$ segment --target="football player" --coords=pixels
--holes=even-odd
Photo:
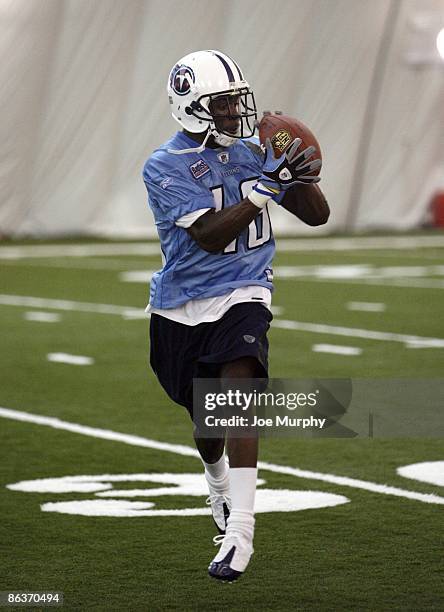
[[[301,141],[296,139],[284,155],[276,159],[269,140],[264,154],[254,133],[257,116],[254,95],[238,64],[223,52],[207,50],[192,53],[180,59],[170,72],[167,88],[171,113],[182,129],[152,154],[145,164],[143,175],[159,236],[163,258],[163,268],[152,276],[148,310],[151,314],[150,333],[150,363],[160,383],[170,397],[193,414],[193,377],[229,379],[268,378],[268,330],[271,322],[272,260],[275,248],[268,208],[279,204],[311,226],[327,222],[330,210],[317,184],[321,160],[309,160],[315,149],[300,150]],[[257,437],[230,437],[230,429],[218,438],[205,438],[195,429],[194,438],[204,466],[213,518],[221,534],[222,546],[209,567],[209,574],[218,580],[233,581],[243,573],[253,552],[254,516],[258,446]]]

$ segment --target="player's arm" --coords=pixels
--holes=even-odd
[[[314,226],[325,224],[329,218],[330,210],[325,198],[317,184],[320,180],[318,174],[322,164],[321,159],[310,159],[315,151],[315,147],[311,146],[301,150],[300,146],[302,143],[300,138],[296,138],[289,147],[286,153],[287,166],[284,172],[280,171],[275,178],[280,190],[285,192],[280,204],[287,210],[309,225]],[[273,150],[268,141],[266,157],[273,157]],[[282,181],[285,174],[286,181]]]
[[[212,253],[216,253],[221,251],[244,230],[259,213],[261,208],[254,204],[250,199],[246,198],[237,204],[219,211],[212,210],[208,211],[196,220],[187,230],[191,236],[203,250]]]
[[[299,184],[286,192],[280,205],[305,223],[311,226],[318,226],[326,223],[330,214],[330,210],[327,201],[317,184]]]
[[[193,223],[187,230],[191,236],[203,250],[212,253],[220,252],[242,232],[253,220],[272,197],[280,192],[283,187],[276,182],[276,176],[286,167],[288,159],[284,156],[280,161],[276,159],[273,154],[269,140],[267,144],[268,152],[263,163],[262,174],[248,197],[238,203],[217,212],[213,210],[206,212]]]
[[[205,213],[190,226],[187,230],[200,247],[208,252],[215,253],[221,251],[245,229],[272,197],[295,186],[302,188],[302,192],[297,209],[305,222],[315,219],[313,212],[309,211],[311,203],[316,200],[316,210],[320,211],[320,190],[313,191],[307,189],[304,197],[303,187],[315,187],[314,182],[318,181],[320,177],[311,177],[310,172],[320,167],[321,160],[307,161],[314,151],[311,147],[301,152],[297,150],[302,140],[296,139],[282,157],[276,159],[270,140],[266,140],[266,152],[261,175],[258,182],[248,197],[237,204],[217,212],[212,210]]]

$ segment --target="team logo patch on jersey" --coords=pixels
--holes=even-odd
[[[195,76],[193,70],[189,66],[183,65],[176,65],[172,71],[170,77],[170,85],[173,90],[177,95],[182,96],[186,95],[190,92],[192,84],[194,84],[195,80]]]
[[[290,133],[286,130],[281,129],[272,137],[271,142],[274,148],[282,152],[292,141],[292,137]]]
[[[190,170],[192,174],[195,179],[199,179],[200,178],[208,172],[211,170],[204,160],[200,159],[195,163],[190,166]]]
[[[246,335],[243,336],[243,338],[246,342],[251,344],[255,342],[256,338],[254,336],[246,334]]]
[[[220,152],[222,153],[218,153],[217,157],[222,164],[227,164],[229,161],[229,153],[227,152]]]

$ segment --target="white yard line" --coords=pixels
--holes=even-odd
[[[145,284],[151,281],[152,277],[156,270],[150,270],[146,269],[144,270],[131,270],[120,272],[118,277],[120,282],[137,283],[141,283]]]
[[[185,456],[199,457],[197,450],[188,446],[178,444],[164,443],[138,436],[67,422],[57,418],[44,416],[0,407],[0,417],[17,421],[32,423],[96,438],[120,442],[131,445],[169,452]],[[317,480],[337,485],[366,490],[372,492],[420,501],[426,503],[444,505],[444,498],[434,494],[426,494],[362,480],[306,470],[264,462],[258,462],[259,470],[265,470],[311,480]]]
[[[51,362],[82,366],[94,364],[94,359],[90,357],[86,356],[76,355],[65,353],[58,352],[56,353],[51,353],[47,354],[47,360]]]
[[[54,417],[49,417],[11,409],[0,407],[0,417],[25,422],[48,426],[52,428],[66,431],[96,438],[120,442],[131,445],[180,454],[180,455],[198,457],[198,451],[185,445],[164,443],[144,438],[139,436],[111,431],[82,425],[64,421]]]
[[[322,251],[340,251],[386,249],[393,250],[410,250],[416,248],[444,248],[444,236],[380,236],[374,237],[323,238],[307,238],[277,239],[277,248],[279,252]],[[90,257],[94,256],[157,255],[161,254],[158,242],[117,242],[113,243],[103,243],[44,245],[0,246],[0,259],[14,259],[48,257]]]
[[[432,289],[444,289],[444,280],[432,278],[424,279],[413,278],[403,279],[389,278],[387,279],[380,279],[376,280],[370,279],[364,279],[363,282],[369,285],[383,285],[393,287],[413,288]]]
[[[35,245],[13,246],[0,247],[0,259],[46,258],[49,257],[82,257],[105,256],[157,255],[160,256],[160,247],[159,243],[138,242],[140,243],[94,243],[71,245],[67,244],[53,245]]]
[[[358,254],[352,250],[350,251],[342,251],[340,256],[349,257],[364,257],[368,256],[372,258],[394,259],[399,260],[399,254],[394,250],[387,249],[383,251],[374,249],[366,252],[366,249],[362,249]],[[401,256],[403,260],[408,259],[416,259],[422,263],[426,260],[443,260],[443,255],[438,249],[434,252],[421,250],[418,254],[418,252],[403,252]]]
[[[444,505],[444,498],[434,494],[425,494],[387,485],[383,485],[363,480],[310,471],[268,463],[258,462],[259,468],[278,473],[292,475],[296,477],[311,479],[354,488],[366,490],[372,492],[421,501],[425,503],[430,503]]]
[[[275,278],[279,280],[304,280],[320,282],[327,281],[379,285],[386,285],[404,287],[437,288],[444,288],[444,279],[435,277],[444,276],[444,265],[390,266],[378,266],[368,263],[359,264],[325,264],[294,266],[277,266],[273,268]],[[134,281],[143,280],[139,270],[139,279],[135,275]]]
[[[440,343],[436,344],[438,343],[431,341],[423,341],[419,340],[417,341],[413,341],[409,342],[405,345],[407,349],[414,349],[431,348],[435,348],[440,347]]]
[[[144,314],[144,310],[128,306],[122,306],[106,304],[81,302],[69,300],[49,299],[27,296],[21,296],[0,294],[0,305],[26,307],[45,308],[64,311],[85,312],[110,315],[116,315],[131,318],[140,316],[146,319],[148,315]]]
[[[444,339],[418,336],[354,328],[317,323],[290,321],[292,320],[274,319],[271,327],[283,329],[308,332],[329,335],[335,335],[373,340],[384,341],[400,342],[404,344],[409,343],[425,342],[437,348],[444,348]]]
[[[357,356],[362,354],[362,349],[357,347],[347,346],[334,345],[330,344],[316,344],[312,346],[312,352],[318,352],[334,354],[348,356]]]
[[[444,236],[382,236],[378,237],[367,237],[323,238],[276,239],[277,250],[290,252],[295,251],[337,251],[386,249],[395,250],[410,250],[416,248],[440,248],[444,247]]]
[[[373,312],[381,312],[385,311],[386,307],[385,303],[371,302],[357,302],[353,301],[347,303],[346,306],[347,309],[352,311]]]
[[[436,348],[444,348],[444,338],[425,337],[421,336],[363,329],[308,322],[301,322],[274,318],[272,327],[276,328],[330,335],[335,335],[381,341],[400,342],[404,344],[416,344],[421,343],[425,346]],[[47,299],[28,296],[21,296],[0,294],[0,305],[43,308],[71,311],[86,312],[101,314],[117,315],[128,319],[142,317],[148,317],[143,310],[128,306],[120,306],[105,304],[79,302],[68,300]]]
[[[30,321],[36,322],[40,322],[53,323],[61,321],[61,315],[56,313],[43,312],[39,311],[28,311],[24,313],[24,319]]]

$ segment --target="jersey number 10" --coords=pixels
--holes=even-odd
[[[247,248],[250,250],[257,248],[268,242],[271,238],[271,224],[267,204],[252,222],[248,225],[248,233]],[[223,186],[219,185],[212,188],[213,195],[216,207],[216,211],[222,210],[225,205],[225,200]],[[239,185],[240,199],[242,200],[247,197],[256,183],[258,177],[241,181]],[[239,237],[234,240],[224,249],[223,253],[236,253],[238,250],[238,245]]]

